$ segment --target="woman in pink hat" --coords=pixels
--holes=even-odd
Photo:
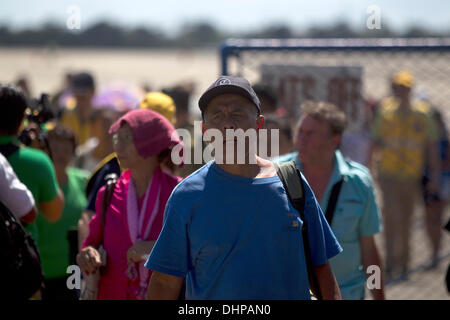
[[[158,113],[150,110],[141,109],[128,112],[111,126],[109,133],[113,135],[113,144],[122,168],[127,168],[122,173],[115,186],[104,219],[104,227],[102,233],[102,202],[106,187],[101,188],[97,196],[96,205],[96,213],[89,225],[89,234],[83,244],[83,248],[78,255],[77,260],[79,265],[86,275],[98,273],[101,265],[101,257],[98,249],[101,244],[106,252],[106,264],[98,284],[97,299],[102,300],[120,299],[144,299],[151,274],[144,264],[162,228],[165,205],[172,191],[181,178],[170,174],[161,168],[161,163],[167,161],[170,156],[170,150],[176,145],[182,143],[170,122]]]

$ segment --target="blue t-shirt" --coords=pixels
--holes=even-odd
[[[179,277],[186,277],[186,299],[310,299],[308,282],[301,230],[302,222],[299,214],[290,203],[279,177],[259,178],[255,179],[234,175],[226,172],[211,161],[184,180],[174,189],[167,203],[163,228],[147,262],[146,267],[155,271]],[[322,265],[342,250],[326,221],[322,212],[308,184],[304,180],[305,190],[305,216],[308,222],[309,238],[314,265]]]

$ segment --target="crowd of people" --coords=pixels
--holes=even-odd
[[[188,154],[194,159],[194,144],[178,135],[177,129],[187,129],[196,138],[190,107],[194,85],[184,84],[155,91],[147,90],[138,101],[131,99],[126,108],[98,98],[96,82],[92,74],[83,72],[67,75],[62,91],[32,100],[25,78],[13,85],[0,84],[0,196],[2,215],[9,210],[32,237],[25,240],[35,244],[43,279],[23,298],[49,300],[108,299],[312,299],[365,299],[369,267],[378,267],[379,280],[371,292],[373,299],[385,299],[385,283],[396,278],[407,279],[409,273],[411,220],[418,203],[422,202],[431,251],[429,267],[434,269],[439,263],[444,212],[450,196],[450,137],[442,114],[427,101],[414,96],[414,76],[408,71],[400,71],[389,80],[392,90],[390,96],[366,105],[366,122],[357,137],[346,135],[347,116],[337,105],[323,101],[307,101],[301,105],[301,115],[295,126],[273,91],[263,84],[252,85],[244,78],[222,75],[203,91],[199,101],[203,137],[213,131],[270,129],[278,129],[278,157],[265,157],[245,144],[245,162],[189,161],[180,164],[173,161],[172,151],[179,147],[193,149]],[[279,167],[291,163],[300,191],[301,209],[282,180]],[[69,287],[68,266],[78,265],[82,272],[82,289]],[[222,152],[236,152],[237,140],[225,140]],[[383,230],[385,247],[381,249],[374,238]],[[3,270],[19,269],[3,259]],[[3,234],[15,231],[4,227]]]

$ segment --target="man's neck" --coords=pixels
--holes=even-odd
[[[255,155],[255,162],[257,163],[251,164],[248,162],[244,164],[217,164],[221,169],[231,174],[244,177],[253,178],[260,178],[271,177],[276,175],[272,162],[259,157]]]
[[[302,163],[302,170],[315,195],[316,198],[320,203],[325,193],[334,169],[334,157],[328,157],[326,161],[306,163]]]
[[[55,171],[57,178],[58,183],[60,187],[61,187],[67,184],[68,179],[66,171],[66,168],[62,168],[55,166]]]
[[[83,121],[87,121],[92,109],[92,106],[90,105],[80,105],[82,104],[78,105],[76,109],[78,113]]]
[[[322,158],[322,161],[316,161],[306,162],[302,163],[302,170],[309,181],[311,179],[331,177],[331,175],[334,169],[334,156],[329,156],[331,157],[326,157]]]

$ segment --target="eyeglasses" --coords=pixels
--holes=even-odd
[[[116,146],[120,144],[123,145],[127,145],[131,143],[133,143],[133,139],[131,135],[130,134],[122,135],[121,137],[118,133],[114,133],[116,134],[113,134],[112,139],[113,145]]]

